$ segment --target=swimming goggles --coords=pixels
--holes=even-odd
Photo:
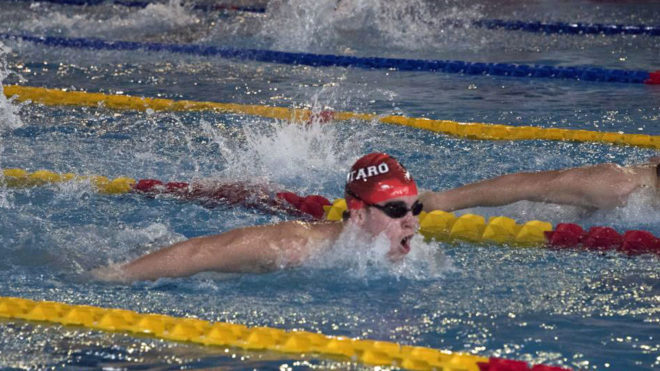
[[[414,217],[420,214],[423,208],[423,204],[417,200],[408,208],[405,202],[401,201],[396,201],[388,202],[384,205],[381,205],[370,203],[362,199],[349,190],[347,188],[346,193],[356,199],[362,201],[365,205],[377,208],[391,218],[396,219],[402,218],[410,211]]]

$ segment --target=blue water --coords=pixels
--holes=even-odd
[[[260,275],[203,274],[190,278],[120,285],[88,282],[82,273],[96,266],[120,262],[186,238],[290,219],[287,215],[225,205],[212,207],[165,198],[148,199],[137,195],[106,196],[95,193],[89,184],[64,184],[32,189],[0,189],[0,295],[104,306],[198,318],[373,339],[585,369],[647,370],[660,368],[659,320],[660,266],[657,256],[512,248],[497,246],[414,241],[413,252],[401,267],[382,263],[354,246],[338,246],[334,253],[300,268]],[[658,153],[647,149],[586,143],[532,141],[520,142],[468,141],[408,128],[359,121],[306,127],[256,117],[216,114],[113,111],[102,108],[48,107],[12,103],[0,100],[0,167],[183,181],[212,178],[269,182],[298,193],[341,197],[345,170],[362,154],[377,150],[392,153],[406,165],[424,189],[444,189],[509,172],[543,170],[611,161],[623,164],[639,163]],[[270,4],[267,14],[205,13],[168,4],[139,9],[108,5],[84,7],[0,2],[0,32],[243,47],[358,55],[597,66],[655,71],[660,39],[647,36],[542,35],[508,31],[447,27],[447,20],[489,18],[658,25],[660,8],[655,2],[530,1],[428,2],[345,1],[345,8],[334,11],[335,1],[301,0]],[[627,132],[660,135],[660,89],[652,86],[452,75],[429,73],[301,67],[156,53],[85,51],[36,46],[26,42],[4,41],[2,85],[15,84],[171,98],[306,107],[470,121]],[[299,369],[359,367],[338,361],[236,351],[43,324],[0,321],[0,366],[12,368],[188,368],[199,367]],[[592,213],[573,207],[521,202],[510,206],[467,210],[481,215],[505,215],[524,222],[531,219],[649,230],[660,236],[660,212],[634,196],[627,207]]]

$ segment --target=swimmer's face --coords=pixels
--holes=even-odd
[[[401,218],[394,218],[387,215],[384,211],[372,206],[368,206],[361,209],[353,211],[351,217],[361,228],[372,236],[376,236],[383,233],[390,239],[390,249],[387,256],[392,260],[396,261],[401,259],[411,251],[410,241],[418,229],[418,219],[409,211]],[[406,196],[404,197],[394,198],[387,201],[378,203],[377,205],[384,206],[390,203],[403,202],[409,210],[417,200],[418,196]]]

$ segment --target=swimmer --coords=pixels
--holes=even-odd
[[[660,157],[654,157],[646,164],[624,167],[614,164],[608,163],[576,168],[528,173],[519,173],[509,174],[444,191],[423,193],[420,197],[426,211],[436,210],[451,211],[480,206],[500,206],[523,200],[579,206],[592,209],[609,209],[625,205],[628,198],[633,192],[646,189],[651,193],[650,197],[656,205],[660,203]]]
[[[383,234],[390,240],[390,249],[386,256],[392,261],[398,261],[404,258],[411,249],[411,240],[418,228],[417,216],[424,206],[418,201],[417,186],[407,170],[395,159],[384,153],[371,153],[356,161],[348,175],[345,190],[348,212],[343,222],[312,222],[292,221],[271,225],[254,226],[236,229],[217,235],[193,238],[164,248],[122,265],[99,268],[90,272],[95,278],[106,281],[129,282],[139,280],[153,280],[163,277],[183,277],[206,271],[229,272],[262,272],[298,266],[315,254],[331,247],[345,229],[362,231],[369,239]]]

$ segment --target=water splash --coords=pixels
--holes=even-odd
[[[588,217],[583,223],[587,225],[601,225],[614,226],[618,227],[621,231],[629,229],[647,229],[656,235],[660,235],[660,207],[655,189],[642,189],[630,194],[625,205],[611,210],[599,210]]]
[[[7,98],[4,92],[3,81],[12,73],[8,70],[5,55],[10,51],[0,41],[0,169],[2,169],[2,158],[4,151],[4,134],[8,131],[21,127],[23,124],[20,118],[19,112],[22,106],[14,103],[12,98]],[[4,208],[11,207],[13,203],[7,191],[4,179],[4,174],[0,171],[0,208]]]
[[[371,280],[386,277],[403,278],[417,280],[426,280],[442,278],[445,273],[454,269],[451,260],[443,254],[436,244],[426,243],[421,235],[416,234],[411,242],[412,250],[402,261],[393,262],[388,259],[387,254],[390,248],[390,240],[383,234],[371,238],[352,224],[347,224],[337,241],[333,245],[322,252],[312,257],[306,266],[324,269],[340,267],[347,275],[357,279]]]
[[[8,68],[5,56],[10,50],[0,41],[0,135],[9,130],[15,129],[24,125],[23,124],[18,113],[23,106],[15,103],[12,98],[7,98],[4,92],[3,81],[13,73]]]
[[[152,3],[142,9],[128,13],[124,13],[107,18],[107,12],[100,7],[97,14],[89,12],[71,15],[50,11],[25,23],[21,26],[34,33],[57,33],[66,36],[79,37],[83,36],[92,37],[111,37],[120,34],[123,40],[131,35],[138,36],[142,39],[166,34],[181,33],[189,33],[186,29],[200,23],[199,19],[185,6],[179,0],[171,0],[166,3]]]
[[[423,51],[433,47],[444,46],[448,44],[479,45],[479,40],[473,40],[469,43],[465,43],[465,29],[471,25],[469,21],[480,17],[479,7],[474,5],[466,6],[460,3],[447,0],[441,3],[431,3],[420,0],[403,2],[355,0],[336,1],[298,0],[284,1],[270,1],[268,9],[268,17],[262,26],[261,36],[272,40],[275,48],[285,49],[327,51],[328,46],[339,52],[352,54],[355,50],[369,48],[376,50],[394,46],[408,50],[418,50]]]
[[[52,240],[52,245],[60,250],[59,257],[54,268],[74,273],[83,273],[93,268],[109,264],[120,264],[143,254],[180,241],[185,238],[169,229],[167,225],[160,223],[153,223],[141,228],[134,228],[125,226],[118,231],[116,226],[107,227],[95,225],[76,226],[64,229],[52,229],[48,238]]]
[[[272,38],[274,47],[284,49],[297,49],[301,50],[316,49],[335,38],[334,23],[335,1],[298,0],[290,1],[275,0],[270,2],[268,8],[268,18],[262,26],[261,35],[267,38]]]
[[[311,110],[313,119],[304,123],[272,120],[260,118],[250,118],[245,122],[241,123],[239,131],[222,131],[212,127],[209,123],[201,122],[202,130],[216,144],[227,165],[221,175],[235,179],[262,179],[281,184],[292,190],[307,193],[326,193],[328,188],[333,189],[343,185],[345,173],[355,159],[363,154],[365,144],[369,143],[373,135],[369,127],[365,125],[358,130],[345,130],[333,123],[322,123],[320,112],[331,107],[327,105],[341,105],[346,99],[344,92],[338,85],[320,88],[307,101],[306,108]]]
[[[213,128],[208,124],[203,125],[204,130],[219,147],[221,154],[227,162],[227,166],[222,175],[232,179],[263,178],[288,186],[300,187],[301,183],[312,192],[318,192],[325,183],[343,181],[343,175],[350,163],[360,152],[360,146],[355,139],[359,134],[351,138],[343,138],[333,126],[316,122],[305,124],[293,124],[281,121],[268,121],[261,119],[256,120],[242,127],[243,141],[237,144],[236,138]]]

